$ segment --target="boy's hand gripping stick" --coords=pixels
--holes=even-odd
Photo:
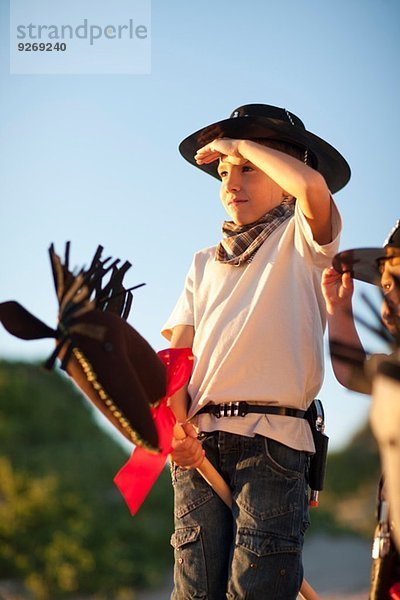
[[[223,478],[207,458],[205,457],[197,470],[228,507],[231,508],[232,504],[231,490]],[[185,439],[186,434],[181,425],[176,423],[174,427],[174,438],[180,440]]]

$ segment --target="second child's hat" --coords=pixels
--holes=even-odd
[[[353,278],[369,283],[380,285],[381,277],[381,266],[383,261],[400,256],[400,221],[399,219],[391,232],[383,247],[361,248],[345,250],[337,254],[334,258],[332,263],[334,268],[340,273],[346,272],[350,272]]]

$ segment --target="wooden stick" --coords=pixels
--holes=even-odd
[[[197,470],[228,507],[228,508],[232,508],[232,499],[231,490],[221,475],[206,457],[205,457]],[[300,597],[304,600],[320,600],[320,597],[304,577],[302,583],[300,590]],[[177,439],[184,439],[187,435],[180,424],[176,423],[174,427],[174,437]]]
[[[308,600],[321,600],[321,598],[308,582],[304,577],[302,583],[300,590],[299,596],[301,599]]]

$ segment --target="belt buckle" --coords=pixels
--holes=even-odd
[[[219,406],[219,414],[217,414],[217,418],[224,417],[232,417],[241,416],[240,412],[239,411],[240,402],[239,401],[235,402],[224,403]]]

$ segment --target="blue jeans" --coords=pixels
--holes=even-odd
[[[185,470],[172,465],[172,474],[175,496],[175,531],[171,540],[175,554],[174,587],[171,600],[203,599],[212,600],[295,600],[303,579],[302,555],[303,537],[308,525],[307,478],[308,457],[306,453],[291,449],[276,441],[259,436],[252,438],[222,432],[204,433],[203,445],[207,456],[222,475],[232,490],[233,502],[232,510],[228,509],[196,470]]]

